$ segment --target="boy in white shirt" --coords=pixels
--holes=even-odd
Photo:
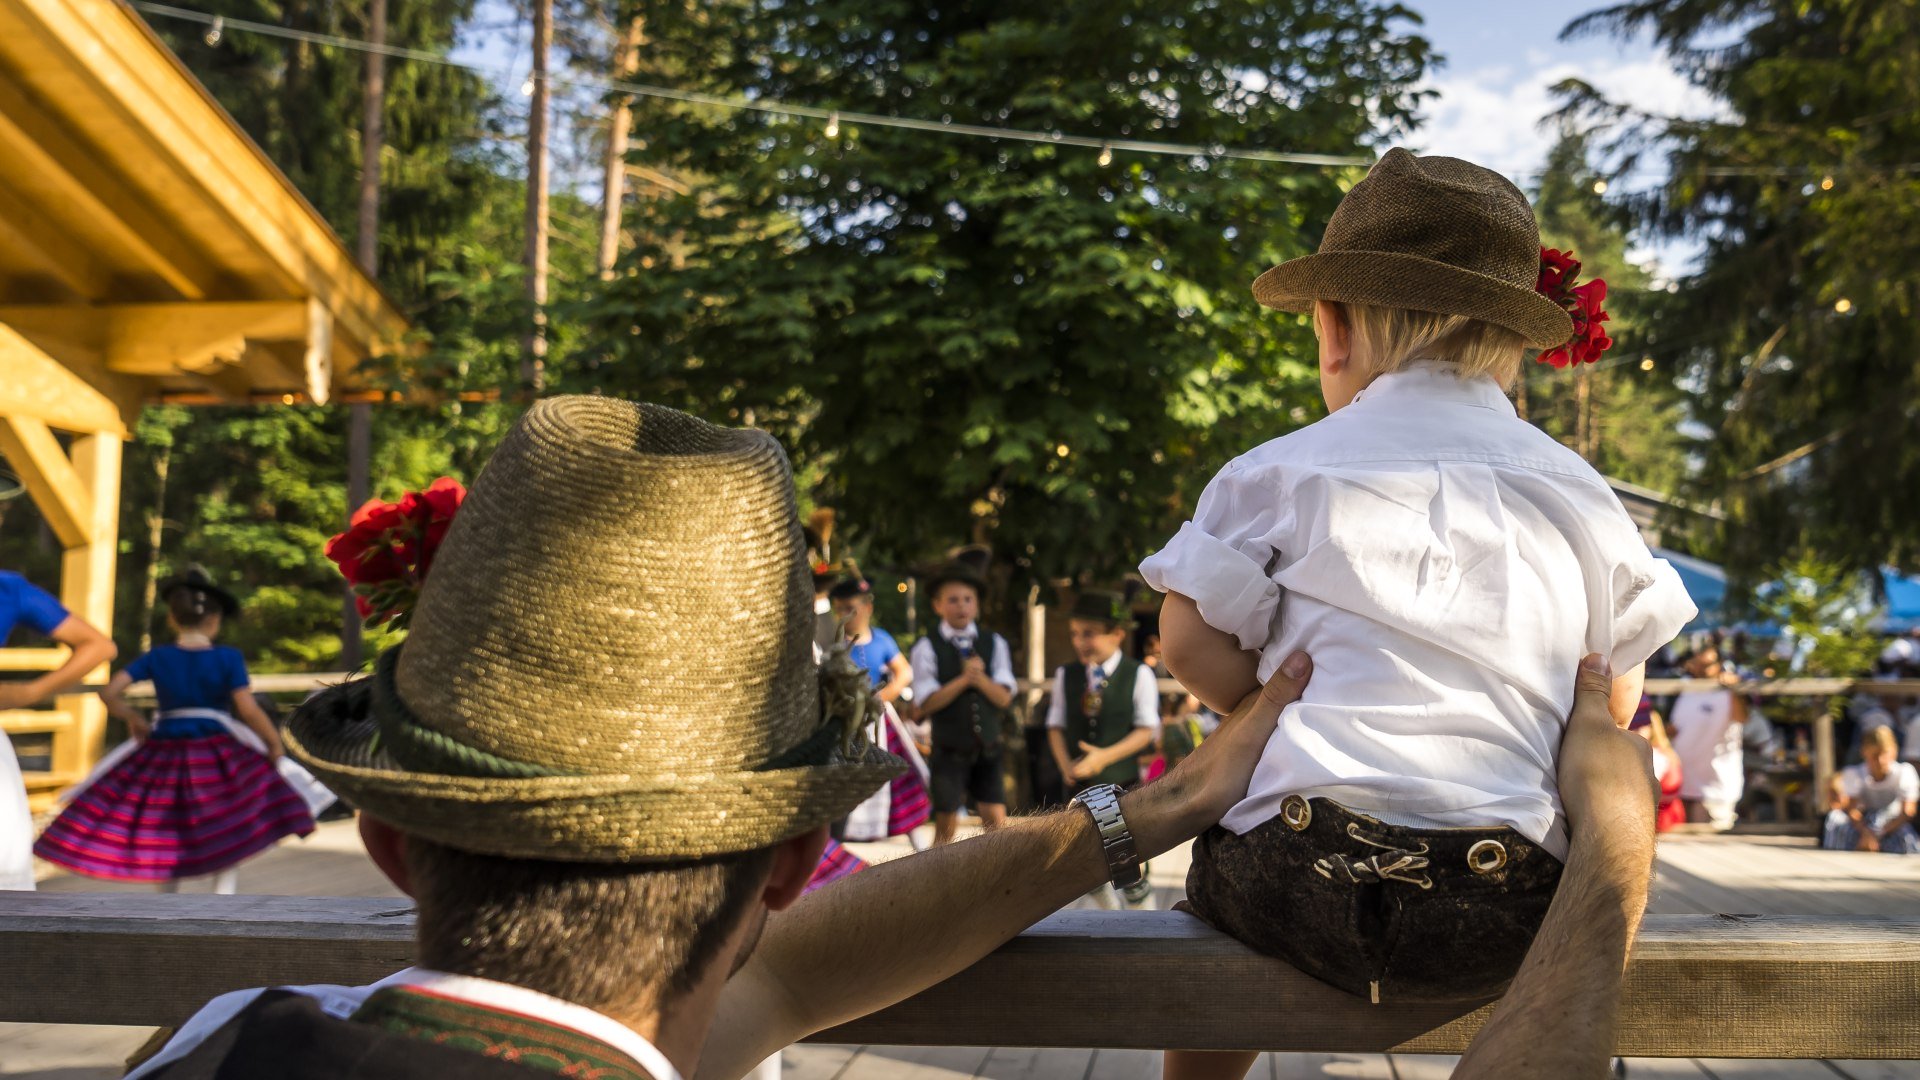
[[[1227,712],[1297,648],[1315,657],[1315,683],[1283,715],[1244,800],[1196,844],[1188,886],[1189,910],[1213,926],[1326,982],[1374,1001],[1493,999],[1512,978],[1552,898],[1568,843],[1553,772],[1579,658],[1593,651],[1611,659],[1617,717],[1624,726],[1639,698],[1643,663],[1696,613],[1672,568],[1652,555],[1606,483],[1585,461],[1518,417],[1506,394],[1528,345],[1547,350],[1541,360],[1593,359],[1604,344],[1601,282],[1573,290],[1576,263],[1542,248],[1526,197],[1505,178],[1467,162],[1393,150],[1341,202],[1317,254],[1276,266],[1253,285],[1263,305],[1313,313],[1328,418],[1252,450],[1224,468],[1203,493],[1193,518],[1140,572],[1167,597],[1161,621],[1167,665],[1208,707]],[[1243,1075],[1252,1055],[1170,1053],[1167,1077]]]
[[[994,829],[1006,824],[1001,727],[1017,687],[1005,638],[980,626],[977,620],[986,584],[970,564],[955,562],[934,575],[929,582],[930,601],[939,621],[932,631],[914,644],[909,655],[917,716],[931,725],[930,784],[935,823],[935,846],[953,840],[960,812],[970,800],[986,829]]]

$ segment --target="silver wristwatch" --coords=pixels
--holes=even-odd
[[[1102,784],[1088,788],[1073,798],[1072,804],[1081,806],[1089,811],[1099,833],[1106,858],[1111,882],[1115,887],[1124,889],[1138,884],[1142,878],[1141,863],[1130,831],[1120,809],[1120,789],[1112,784]]]

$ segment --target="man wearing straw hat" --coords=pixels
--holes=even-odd
[[[417,965],[367,987],[286,987],[217,997],[132,1077],[465,1077],[527,1080],[530,1069],[614,1080],[738,1077],[786,1043],[905,998],[969,965],[1051,910],[1203,830],[1239,799],[1282,706],[1297,698],[1310,666],[1299,653],[1172,774],[1122,798],[1095,788],[1071,808],[840,881],[795,906],[835,819],[896,773],[899,761],[860,740],[867,679],[841,657],[816,670],[808,574],[786,458],[768,434],[714,427],[664,408],[575,396],[537,402],[493,456],[438,551],[403,645],[380,658],[373,676],[317,697],[293,717],[287,749],[363,810],[361,833],[376,864],[418,903]],[[1548,1005],[1505,1011],[1469,1060],[1486,1075],[1599,1062],[1651,862],[1651,808],[1644,743],[1612,727],[1596,676],[1570,725],[1562,779],[1576,842],[1540,968]],[[1542,1040],[1540,1024],[1578,1016],[1565,1038]],[[712,736],[692,744],[680,734],[695,719]]]

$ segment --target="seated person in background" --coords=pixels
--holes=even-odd
[[[1821,847],[1832,850],[1876,851],[1897,854],[1920,854],[1920,838],[1913,825],[1920,800],[1920,771],[1911,763],[1896,761],[1896,741],[1890,727],[1870,728],[1862,738],[1862,763],[1844,768],[1832,778],[1832,808],[1827,817]]]
[[[1630,729],[1648,740],[1652,752],[1654,775],[1659,787],[1659,802],[1655,821],[1657,832],[1667,832],[1686,822],[1686,812],[1679,795],[1683,777],[1681,764],[1666,733],[1663,719],[1648,697],[1644,696],[1630,723]]]

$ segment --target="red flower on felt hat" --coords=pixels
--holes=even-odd
[[[371,499],[352,514],[347,530],[329,539],[324,552],[338,567],[352,588],[358,612],[369,627],[389,622],[402,627],[417,599],[435,554],[465,496],[465,487],[452,478],[442,477],[422,491],[407,492],[397,504]]]
[[[1575,285],[1582,264],[1571,253],[1542,247],[1540,269],[1536,290],[1569,312],[1574,325],[1574,334],[1565,344],[1541,352],[1536,359],[1559,369],[1581,363],[1596,363],[1613,342],[1602,327],[1609,317],[1603,306],[1607,291],[1605,279],[1594,278],[1583,284]]]

